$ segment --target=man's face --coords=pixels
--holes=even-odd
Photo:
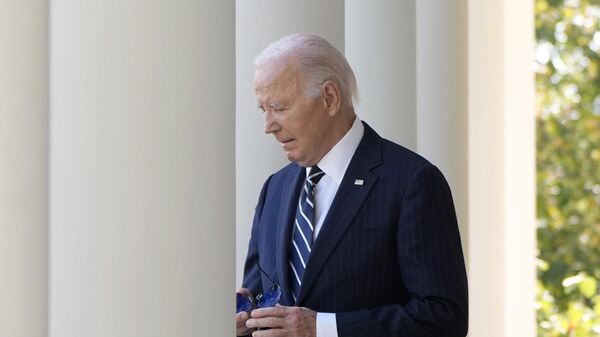
[[[259,108],[264,111],[265,121],[265,133],[273,134],[284,150],[288,159],[306,167],[315,165],[329,150],[326,139],[332,123],[327,111],[325,100],[321,97],[307,97],[303,95],[303,82],[294,65],[288,62],[271,64],[267,67],[257,69],[254,80],[255,90]]]

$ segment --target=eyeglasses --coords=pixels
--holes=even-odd
[[[236,295],[236,313],[243,312],[241,311],[249,312],[255,309],[260,308],[272,307],[276,305],[279,301],[281,297],[282,293],[281,287],[269,277],[269,276],[262,268],[259,263],[259,260],[257,256],[255,256],[255,260],[260,272],[264,275],[271,281],[272,285],[264,292],[254,297],[238,293]]]

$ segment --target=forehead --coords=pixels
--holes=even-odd
[[[255,72],[254,81],[254,88],[257,95],[261,94],[265,94],[272,91],[287,91],[296,92],[299,85],[299,77],[295,66],[289,62],[273,62],[257,68]]]

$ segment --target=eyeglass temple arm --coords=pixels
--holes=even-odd
[[[281,290],[285,291],[289,296],[292,296],[291,292],[290,294],[286,289],[281,288],[279,284],[273,281],[273,280],[262,268],[259,262],[259,258],[257,254],[254,254],[254,258],[259,269],[261,273],[267,277],[273,284],[278,286]]]
[[[273,284],[277,284],[277,283],[273,281],[271,277],[264,271],[259,262],[259,258],[258,255],[255,254],[254,257],[257,265],[261,273],[267,277]]]

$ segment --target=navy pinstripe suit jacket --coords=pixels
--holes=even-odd
[[[305,173],[303,168],[293,162],[270,177],[263,186],[255,213],[242,285],[257,295],[272,284],[260,273],[253,257],[258,256],[262,267],[285,291],[279,304],[303,306],[319,312],[334,312],[336,316],[339,337],[389,337],[393,336],[464,337],[467,331],[468,312],[467,281],[460,239],[454,207],[449,187],[441,172],[425,159],[405,148],[382,138],[365,123],[365,133],[351,161],[314,245],[305,272],[299,296],[295,304],[290,293],[289,260],[293,219]],[[364,185],[355,185],[355,179],[363,179]]]

